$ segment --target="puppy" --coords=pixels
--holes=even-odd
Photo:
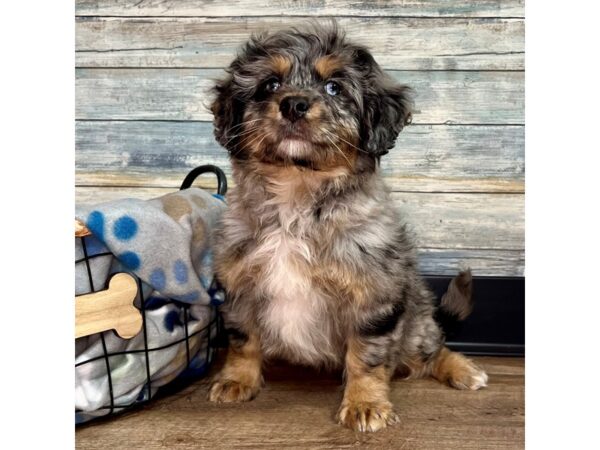
[[[388,78],[366,48],[348,42],[338,28],[314,26],[307,33],[294,29],[251,38],[228,68],[228,75],[216,84],[213,109],[216,140],[229,151],[235,184],[228,195],[229,208],[224,216],[216,244],[216,270],[229,298],[222,309],[230,344],[225,364],[210,388],[209,399],[216,402],[248,401],[257,395],[262,384],[261,367],[265,359],[276,357],[300,364],[345,369],[345,391],[337,416],[341,424],[359,431],[376,431],[398,420],[389,399],[389,379],[395,372],[407,377],[432,376],[459,389],[478,389],[486,385],[487,374],[466,358],[445,348],[443,335],[435,319],[434,298],[419,275],[413,243],[378,172],[379,158],[393,148],[399,132],[410,122],[412,105],[408,88]],[[471,272],[461,273],[453,282],[441,305],[462,319],[470,309]]]

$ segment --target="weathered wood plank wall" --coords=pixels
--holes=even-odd
[[[307,0],[214,2],[206,0],[76,0],[76,192],[78,201],[92,202],[127,196],[150,198],[176,189],[188,170],[202,163],[213,162],[230,172],[226,154],[213,140],[207,90],[250,33],[297,25],[312,18],[325,21],[335,17],[351,38],[369,46],[380,63],[398,80],[415,88],[416,106],[413,124],[402,133],[394,150],[382,160],[382,170],[396,200],[417,233],[424,273],[452,274],[462,265],[470,265],[477,275],[524,275],[524,5],[522,0],[491,1],[398,0],[380,1]],[[212,180],[200,184],[212,188]]]

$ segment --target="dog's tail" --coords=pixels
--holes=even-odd
[[[472,293],[473,287],[472,276],[470,268],[460,272],[456,277],[452,279],[445,294],[441,297],[440,310],[456,319],[461,321],[467,318],[473,309],[473,300]]]

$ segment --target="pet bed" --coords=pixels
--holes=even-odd
[[[165,386],[202,376],[206,373],[213,359],[219,326],[218,306],[224,301],[224,293],[215,279],[212,262],[213,231],[225,207],[226,177],[216,166],[202,166],[193,170],[184,180],[181,190],[150,200],[124,199],[93,205],[81,205],[76,208],[75,253],[76,290],[75,391],[75,419],[77,424],[122,411],[149,401]],[[196,177],[206,172],[216,173],[218,180],[218,195],[190,186]]]

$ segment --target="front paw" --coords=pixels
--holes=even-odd
[[[242,402],[252,400],[259,392],[259,386],[252,386],[241,383],[237,381],[224,379],[226,380],[218,380],[213,383],[209,391],[208,396],[209,401],[221,403],[222,402]]]
[[[365,432],[366,431],[374,432],[399,422],[399,417],[393,412],[392,405],[388,402],[343,402],[338,412],[338,419],[339,423],[355,431]]]

